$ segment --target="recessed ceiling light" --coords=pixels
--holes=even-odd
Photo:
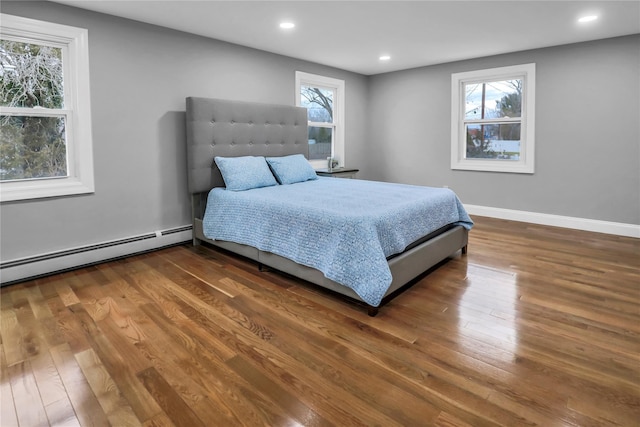
[[[285,29],[293,29],[295,26],[295,24],[291,22],[284,22],[279,24],[280,28]]]
[[[388,55],[383,55],[379,57],[379,60],[383,61],[387,61],[391,59],[392,58]]]
[[[583,23],[590,22],[598,19],[598,16],[596,15],[587,15],[589,16],[584,16],[578,19],[578,22]]]

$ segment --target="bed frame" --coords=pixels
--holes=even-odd
[[[224,187],[224,181],[214,161],[215,156],[231,157],[252,155],[257,156],[281,156],[293,154],[302,154],[308,157],[307,110],[299,107],[193,97],[186,98],[186,122],[188,153],[188,184],[192,199],[193,225],[193,245],[205,242],[256,261],[260,267],[266,266],[302,279],[366,304],[370,316],[376,316],[378,308],[367,304],[351,289],[327,278],[318,270],[298,264],[286,258],[245,245],[230,242],[210,240],[204,236],[202,223],[208,192],[215,187]],[[453,226],[400,254],[388,260],[392,276],[392,282],[381,305],[395,292],[421,274],[435,266],[460,250],[466,255],[468,240],[468,232],[463,226]]]

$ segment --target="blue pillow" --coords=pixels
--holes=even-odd
[[[318,179],[315,171],[306,158],[301,154],[279,157],[267,157],[266,160],[274,174],[280,184],[289,184]]]
[[[220,170],[227,189],[233,191],[240,191],[269,186],[274,186],[278,184],[267,164],[264,157],[244,156],[239,157],[215,157],[214,160]]]

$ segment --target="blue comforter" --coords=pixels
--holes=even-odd
[[[469,230],[473,224],[455,193],[447,189],[347,179],[321,178],[313,181],[233,192],[218,187],[210,191],[203,223],[204,233],[208,238],[244,244],[285,257],[299,263],[319,270],[328,278],[351,288],[369,305],[378,306],[392,280],[386,257],[402,252],[410,244],[424,236],[448,224],[460,224]]]

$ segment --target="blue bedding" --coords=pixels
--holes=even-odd
[[[210,191],[203,221],[204,234],[207,238],[244,244],[288,258],[300,264],[320,270],[327,278],[351,288],[368,304],[378,307],[392,280],[386,257],[402,252],[410,244],[424,236],[449,224],[459,224],[470,230],[473,224],[455,193],[448,189],[348,179],[321,178],[316,180],[286,185],[280,185],[237,192],[216,188]]]

